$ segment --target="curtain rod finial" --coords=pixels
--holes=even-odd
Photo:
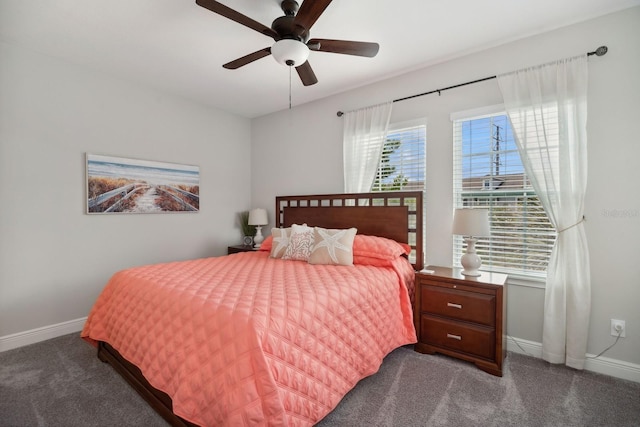
[[[595,51],[591,52],[590,52],[586,55],[590,56],[592,55],[601,56],[605,55],[608,51],[608,47],[606,46],[599,46]]]
[[[341,117],[345,114],[341,111],[338,111],[337,114],[338,117]]]

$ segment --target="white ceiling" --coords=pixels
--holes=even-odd
[[[222,64],[271,45],[272,39],[196,5],[194,0],[0,0],[0,40],[96,69],[114,76],[159,89],[250,118],[285,109],[289,107],[289,70],[268,56],[236,70],[223,69]],[[303,87],[294,69],[292,75],[292,103],[297,105],[472,52],[640,4],[637,0],[334,0],[311,29],[311,37],[378,42],[381,48],[375,59],[311,51],[309,60],[319,81],[315,86]],[[283,15],[278,0],[221,0],[222,3],[267,26],[277,17]]]

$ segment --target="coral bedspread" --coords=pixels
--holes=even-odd
[[[407,286],[413,286],[413,268],[401,257],[391,267],[310,265],[304,262],[268,258],[268,252],[247,252],[227,256],[138,267],[118,272],[110,280],[92,309],[81,336],[91,342],[107,341],[128,360],[138,366],[150,384],[172,396],[174,413],[201,426],[240,425],[309,426],[323,418],[360,379],[377,371],[385,355],[397,347],[416,341]]]

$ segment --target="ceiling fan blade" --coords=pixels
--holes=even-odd
[[[339,40],[323,39],[310,39],[307,44],[310,49],[315,51],[326,52],[359,56],[368,57],[375,57],[379,50],[379,45],[375,43]]]
[[[308,31],[314,24],[327,7],[328,7],[332,0],[305,0],[301,5],[294,19],[294,25],[300,26]]]
[[[255,52],[254,52],[223,65],[224,68],[229,69],[236,69],[262,58],[271,54],[271,49],[272,48],[268,47]]]
[[[318,81],[315,74],[312,69],[308,61],[295,68],[304,86],[309,86],[317,83]]]
[[[281,38],[274,30],[230,8],[214,0],[196,0],[196,4],[211,11],[234,21],[240,24],[259,32],[272,38],[277,41]]]

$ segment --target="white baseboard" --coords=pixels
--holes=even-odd
[[[27,331],[0,337],[0,352],[6,351],[65,335],[81,331],[88,317],[81,318],[56,324],[34,329]]]
[[[592,358],[596,355],[591,354],[587,354],[587,359],[585,363],[585,370],[640,383],[640,365],[601,356],[597,358]],[[534,342],[517,338],[509,337],[507,343],[507,350],[512,352],[526,355],[538,358],[542,358],[542,347],[541,343]]]
[[[585,369],[591,371],[615,377],[640,383],[640,365],[600,356],[596,359],[587,359],[585,365]],[[596,355],[587,354],[587,357],[593,357]]]

